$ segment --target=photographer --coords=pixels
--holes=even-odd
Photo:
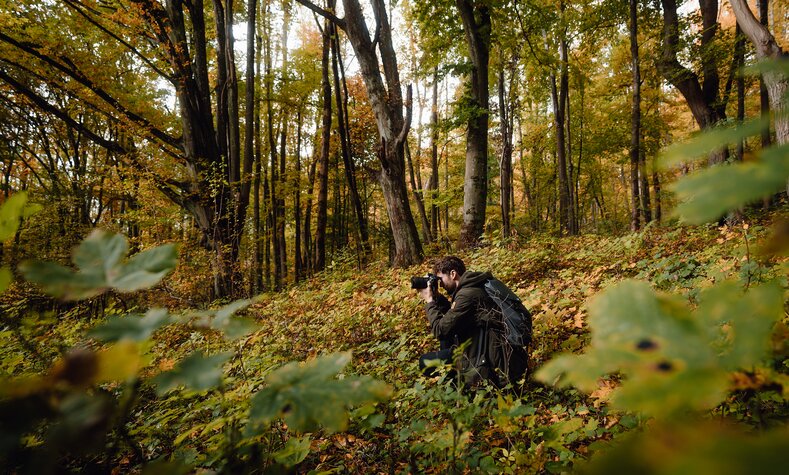
[[[426,313],[433,333],[441,343],[439,351],[425,354],[420,359],[420,367],[425,371],[427,361],[438,359],[448,363],[452,363],[452,352],[454,348],[468,341],[460,360],[454,365],[466,387],[474,388],[483,380],[488,380],[497,387],[502,387],[509,382],[515,383],[526,372],[526,350],[511,347],[504,336],[505,329],[501,309],[485,291],[485,284],[493,278],[490,272],[467,272],[462,260],[454,256],[448,256],[437,261],[433,270],[438,283],[451,297],[451,302],[439,293],[436,285],[429,285],[419,290],[419,295],[426,303]],[[422,283],[412,279],[412,287],[419,288]]]

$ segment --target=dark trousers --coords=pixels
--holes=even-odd
[[[440,344],[440,350],[433,352],[429,352],[421,356],[419,360],[419,368],[426,377],[434,376],[436,372],[436,366],[427,367],[427,361],[436,360],[440,360],[446,364],[452,364],[452,354],[453,348],[450,342],[446,340],[439,340]],[[452,370],[450,374],[454,374],[454,370]]]

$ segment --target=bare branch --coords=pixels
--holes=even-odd
[[[337,17],[336,15],[316,5],[308,0],[296,0],[297,2],[306,7],[315,13],[327,19],[333,23],[338,27],[345,30],[346,24],[345,20]]]

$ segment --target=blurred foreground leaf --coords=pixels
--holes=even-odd
[[[210,356],[204,356],[199,350],[184,358],[174,369],[159,374],[152,380],[157,387],[157,394],[162,395],[180,386],[184,386],[188,389],[199,391],[214,388],[220,384],[223,371],[222,365],[232,356],[228,352]]]
[[[732,122],[706,130],[700,132],[689,141],[672,145],[663,151],[659,159],[659,163],[662,168],[669,168],[679,164],[691,162],[703,158],[712,152],[726,146],[733,145],[746,138],[759,133],[770,124],[768,118],[759,118],[740,123]]]
[[[615,409],[642,412],[651,416],[668,416],[688,410],[710,409],[722,401],[728,392],[730,372],[738,368],[751,366],[765,357],[771,328],[783,313],[782,292],[778,286],[771,284],[761,285],[744,294],[737,283],[725,282],[703,292],[700,297],[702,303],[693,314],[684,302],[673,297],[655,293],[646,282],[626,281],[596,296],[589,304],[589,322],[592,333],[592,344],[584,355],[563,355],[551,361],[538,371],[537,378],[548,383],[571,384],[588,393],[596,388],[598,378],[617,371],[623,375],[623,383],[612,393],[611,404]]]
[[[785,428],[757,435],[743,433],[732,427],[710,423],[695,422],[691,420],[681,425],[658,425],[645,432],[631,433],[609,449],[593,456],[589,463],[578,467],[578,473],[604,475],[622,473],[651,475],[688,474],[744,475],[749,474],[783,473],[789,464],[789,433]]]
[[[138,253],[126,262],[123,262],[128,250],[128,242],[124,236],[100,230],[96,230],[75,249],[72,260],[78,271],[51,262],[29,261],[23,262],[20,268],[26,279],[41,286],[45,292],[53,296],[70,300],[79,300],[93,297],[102,293],[109,287],[121,292],[130,292],[150,287],[156,284],[176,265],[177,253],[174,244],[167,244]]]
[[[141,341],[147,340],[152,335],[154,331],[161,327],[170,323],[171,321],[166,309],[155,308],[148,310],[144,316],[133,315],[119,316],[112,316],[105,322],[92,329],[88,334],[89,337],[95,338],[104,342],[113,342],[122,340]]]
[[[670,187],[676,194],[680,202],[675,212],[688,222],[694,224],[699,224],[715,220],[729,211],[775,193],[785,187],[789,176],[789,143],[781,146],[775,146],[765,150],[758,161],[718,165],[699,171],[676,182]]]
[[[350,362],[350,352],[326,355],[304,363],[289,363],[270,374],[266,379],[267,386],[252,397],[249,420],[266,424],[282,416],[291,429],[302,432],[313,430],[322,425],[329,432],[341,431],[347,427],[348,407],[385,400],[391,395],[391,388],[384,383],[365,376],[352,376],[337,380],[336,375]]]
[[[4,242],[14,236],[19,227],[20,219],[31,215],[40,209],[40,205],[31,205],[27,204],[27,192],[16,192],[7,199],[0,207],[0,242]]]

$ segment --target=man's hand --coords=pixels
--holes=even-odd
[[[419,290],[419,295],[425,302],[426,303],[430,303],[434,301],[434,297],[433,290],[432,288],[428,286],[428,287]]]

